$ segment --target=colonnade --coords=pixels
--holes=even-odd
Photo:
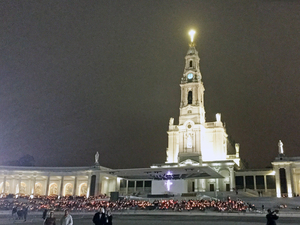
[[[263,187],[264,185],[264,191],[267,192],[268,190],[267,180],[266,176],[268,175],[257,175],[259,176],[263,176],[264,180]],[[257,189],[258,191],[256,179],[256,175],[252,175],[253,179],[253,186],[255,187],[252,189],[256,191]],[[241,176],[243,177],[243,183],[244,189],[248,187],[247,186],[246,177],[249,177],[249,175],[246,176],[246,175]]]
[[[117,177],[110,175],[106,173],[102,173],[98,170],[84,170],[71,172],[71,171],[33,171],[28,171],[0,170],[0,194],[29,195],[39,195],[46,196],[53,195],[64,196],[68,195],[83,196],[91,196],[91,189],[93,189],[93,195],[105,194],[109,195],[111,191],[115,191],[118,187]],[[92,185],[92,176],[96,178]]]
[[[219,168],[215,170],[224,176],[224,178],[208,179],[195,179],[194,182],[194,186],[195,192],[217,191],[233,191],[233,189],[235,186],[235,180],[234,169],[233,167],[230,167],[226,168]],[[229,185],[229,189],[227,189],[228,187]]]

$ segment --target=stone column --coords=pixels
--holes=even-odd
[[[193,145],[192,148],[192,152],[196,152],[196,146],[195,148],[196,144],[196,136],[194,131],[192,134],[192,141]]]
[[[287,165],[285,169],[286,173],[286,177],[287,187],[288,197],[293,197],[292,185],[291,180],[290,165],[288,165],[288,167]]]
[[[59,196],[64,196],[63,193],[64,177],[65,176],[61,176],[60,190]]]
[[[102,185],[101,178],[101,174],[97,174],[99,175],[93,174],[95,175],[96,175],[95,187],[95,196],[99,195],[100,193],[101,195],[101,187],[100,186]]]
[[[277,197],[281,197],[281,193],[280,178],[279,167],[276,167],[274,168],[275,170],[276,187],[276,193]]]
[[[37,176],[35,174],[33,182],[33,189],[34,195],[36,191],[35,190],[36,180]]]
[[[34,175],[33,177],[33,181],[32,185],[33,184],[32,192],[33,196],[35,193],[35,189],[36,179],[36,175]]]
[[[198,186],[200,186],[200,190],[198,191],[202,192],[205,192],[206,190],[206,180],[204,179],[200,179],[199,181],[200,185]]]
[[[126,180],[126,194],[128,194],[128,180]]]
[[[18,185],[19,189],[18,193],[19,192],[20,195],[21,187],[22,176],[21,178],[22,175],[20,173],[19,178]]]
[[[264,182],[265,192],[267,192],[267,182],[266,175],[264,175]]]
[[[233,190],[235,177],[234,176],[234,171],[233,167],[231,167],[229,168],[230,172],[230,189],[231,193]]]
[[[137,190],[136,184],[137,184],[135,180],[134,183],[134,192],[138,191]]]
[[[196,100],[199,100],[197,98],[197,94],[196,89],[197,88],[193,87],[192,92],[192,96],[193,100],[192,98],[192,104],[195,105],[196,104]],[[195,79],[194,76],[193,79]]]
[[[298,188],[297,184],[298,184],[297,180],[297,176],[294,174],[292,175],[293,181],[292,179],[293,183],[292,181],[293,185],[293,192],[295,195],[299,194]]]
[[[198,186],[199,188],[198,183],[198,179],[195,179],[194,182],[194,186],[195,184],[194,188],[194,192],[198,192],[199,191]]]
[[[102,177],[100,173],[99,175],[99,179],[98,190],[98,195],[101,194],[103,194],[102,186],[102,182],[103,176]]]
[[[50,178],[50,174],[48,174],[46,185],[46,191],[45,195],[48,196],[49,194],[49,188]]]
[[[243,181],[244,191],[246,191],[246,179],[244,174],[243,176]]]
[[[12,188],[11,193],[16,194],[16,180],[14,177],[12,180]]]
[[[77,196],[77,181],[78,179],[76,174],[75,176],[74,183],[73,192],[73,196]]]
[[[121,181],[117,176],[116,181],[116,191],[120,191],[120,183]],[[145,188],[145,183],[143,180],[143,193]]]
[[[3,193],[5,194],[6,192],[6,175],[4,175],[3,183],[3,187],[2,192]]]
[[[87,199],[90,195],[90,191],[91,181],[91,173],[88,173],[88,177],[87,186],[88,184],[87,197],[86,195]]]
[[[254,186],[254,190],[256,191],[257,190],[256,181],[256,175],[253,176]]]
[[[95,189],[94,196],[100,195],[99,194],[99,177],[100,175],[93,174],[96,176],[95,183]]]
[[[215,179],[216,187],[216,191],[219,191],[219,179]]]
[[[27,190],[28,189],[26,194],[27,194],[31,195],[32,194],[32,190],[33,176],[29,176],[31,177],[28,179],[28,184],[27,188],[28,186]]]

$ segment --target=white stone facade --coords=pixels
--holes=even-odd
[[[168,139],[168,147],[166,152],[167,156],[166,163],[179,163],[187,159],[191,159],[200,163],[212,161],[233,160],[239,165],[240,160],[238,154],[229,155],[227,151],[227,135],[225,127],[221,120],[221,114],[216,114],[216,121],[212,122],[206,122],[204,102],[204,86],[201,79],[202,77],[199,64],[200,58],[193,42],[191,43],[185,59],[185,66],[180,86],[181,88],[180,113],[178,126],[174,124],[174,120],[172,117],[169,122]]]
[[[61,167],[63,168],[55,167],[25,167],[3,166],[0,169],[0,194],[29,195],[49,196],[53,195],[62,196],[89,196],[93,191],[92,195],[105,194],[109,195],[110,192],[118,190],[117,183],[117,178],[109,174],[106,168],[96,167]]]
[[[195,165],[207,165],[213,168],[226,178],[220,179],[196,179],[194,182],[194,191],[232,191],[235,185],[234,180],[234,168],[240,168],[239,145],[236,146],[234,154],[229,154],[227,150],[228,143],[226,130],[221,119],[221,114],[216,114],[216,121],[212,122],[207,122],[205,117],[204,96],[204,87],[200,70],[199,57],[194,43],[191,43],[185,59],[185,66],[180,86],[181,90],[180,109],[179,122],[176,126],[172,117],[169,122],[168,139],[168,147],[166,151],[166,165],[175,163],[181,165],[188,160],[193,161]]]

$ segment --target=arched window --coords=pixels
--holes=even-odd
[[[21,185],[19,190],[19,194],[25,195],[26,193],[26,184],[23,182],[21,182]]]
[[[73,185],[71,183],[67,183],[64,188],[64,196],[71,196],[73,193],[72,194],[73,190]]]
[[[190,63],[190,67],[194,66],[193,65],[193,61],[191,59]]]
[[[192,91],[189,91],[188,94],[188,104],[192,104]]]
[[[49,187],[49,195],[52,196],[58,195],[58,185],[55,183],[51,183]]]
[[[81,185],[80,183],[79,190],[79,196],[86,196],[87,195],[88,187],[87,189],[87,184],[86,183],[82,183]]]
[[[35,189],[34,194],[37,195],[42,195],[42,191],[43,187],[41,183],[36,183],[35,185]]]

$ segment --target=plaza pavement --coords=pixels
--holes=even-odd
[[[231,216],[225,213],[221,214],[213,213],[202,214],[196,213],[166,213],[162,212],[158,213],[150,213],[147,215],[139,213],[133,214],[131,211],[130,213],[116,214],[113,215],[113,225],[155,225],[159,224],[168,225],[254,225],[265,225],[266,221],[265,214],[235,214]],[[23,220],[19,221],[15,221],[11,219],[7,218],[0,218],[0,224],[3,225],[15,224],[19,224],[42,225],[43,221],[40,214],[35,215],[29,215],[28,221],[24,222]],[[93,225],[92,221],[93,213],[91,214],[86,214],[82,215],[76,214],[72,214],[74,221],[74,225]],[[280,225],[294,225],[299,224],[299,217],[284,217],[283,218],[281,214],[277,224]],[[62,214],[56,214],[55,217],[57,218],[61,218]]]

